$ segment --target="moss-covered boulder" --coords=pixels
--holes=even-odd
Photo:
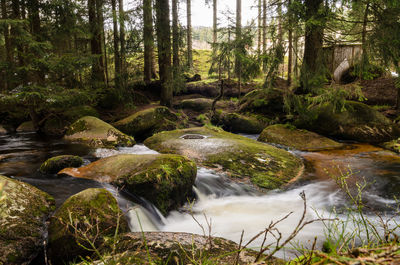
[[[126,220],[118,206],[116,199],[106,189],[91,188],[74,195],[67,199],[51,218],[49,228],[49,254],[53,264],[68,264],[69,261],[75,260],[79,260],[79,257],[83,257],[90,256],[97,257],[94,251],[90,251],[84,248],[93,249],[92,244],[98,249],[103,248],[109,251],[112,239],[116,233],[125,233],[129,231],[128,225]]]
[[[113,156],[101,159],[86,166],[76,169],[65,169],[59,172],[60,175],[65,174],[76,177],[92,179],[102,182],[113,183],[119,187],[124,188],[135,194],[145,198],[154,204],[163,214],[167,214],[170,210],[175,209],[187,202],[187,198],[192,196],[192,189],[196,176],[197,171],[195,163],[182,156],[176,155],[137,155],[127,154]]]
[[[66,134],[63,138],[69,141],[74,141],[83,143],[88,145],[92,147],[104,147],[111,148],[117,146],[133,146],[135,142],[134,138],[123,133],[115,128],[109,124],[95,117],[90,116],[86,116],[81,118],[69,126]]]
[[[220,125],[225,130],[231,132],[238,133],[242,133],[257,134],[261,133],[264,128],[270,124],[270,120],[261,116],[257,116],[249,114],[248,115],[244,115],[236,113],[217,112],[213,117],[212,121],[214,125]]]
[[[397,138],[397,139],[390,141],[382,143],[379,145],[383,148],[400,154],[400,138]]]
[[[32,121],[27,121],[25,122],[24,122],[20,125],[17,127],[16,131],[19,132],[35,132],[36,130]]]
[[[87,116],[99,117],[99,114],[93,107],[84,105],[85,106],[79,106],[73,107],[58,115],[49,117],[40,128],[41,132],[47,135],[54,136],[63,136],[66,131],[68,126],[80,118]]]
[[[55,174],[61,170],[65,168],[75,167],[79,167],[83,164],[83,160],[82,158],[78,156],[68,155],[61,155],[59,156],[53,157],[47,160],[41,165],[39,170],[41,173],[48,174]]]
[[[264,115],[268,117],[276,117],[279,115],[284,115],[284,101],[283,96],[284,92],[278,89],[271,89],[267,90],[263,89],[257,89],[259,90],[254,90],[250,92],[240,99],[240,103],[239,112],[247,113],[247,112],[260,114]]]
[[[336,110],[332,104],[327,103],[319,107],[314,108],[309,115],[313,116],[309,119],[302,119],[297,122],[297,126],[319,133],[323,135],[363,142],[376,143],[388,141],[400,136],[400,128],[382,114],[369,106],[359,102],[347,101],[345,104],[345,111]]]
[[[118,121],[114,124],[116,128],[129,135],[133,136],[137,139],[144,139],[158,132],[172,130],[185,127],[186,118],[181,115],[183,114],[177,114],[172,112],[166,107],[161,107],[159,106],[146,109],[138,112],[122,120]]]
[[[118,264],[213,264],[219,264],[221,265],[230,264],[238,258],[238,264],[262,264],[260,263],[254,263],[258,253],[249,249],[243,249],[238,256],[239,246],[232,241],[216,237],[208,237],[187,233],[163,232],[148,232],[138,233],[128,233],[124,235],[118,243],[116,249],[116,254],[112,256],[105,257],[105,261],[112,261]],[[282,264],[276,259],[272,259],[267,264]],[[94,264],[104,264],[99,261],[95,261]]]
[[[4,176],[0,176],[0,264],[29,264],[36,256],[43,246],[46,226],[45,221],[50,214],[54,209],[54,199],[46,193],[30,185]]]
[[[179,102],[180,103],[176,105],[176,108],[183,109],[191,110],[197,112],[205,112],[211,110],[212,102],[213,104],[213,99],[203,98],[194,98],[192,99],[186,99]]]
[[[291,125],[276,124],[269,126],[263,130],[258,139],[258,141],[268,143],[272,143],[282,145],[293,148],[298,150],[307,151],[318,151],[322,150],[335,149],[343,147],[343,144],[309,131],[302,129],[298,129]]]
[[[162,153],[174,153],[184,155],[207,167],[221,169],[228,173],[232,177],[244,180],[250,179],[251,182],[259,187],[267,189],[273,189],[279,187],[300,175],[302,173],[303,165],[300,159],[286,151],[245,137],[226,132],[216,127],[199,127],[193,128],[159,133],[147,139],[144,144],[150,148]]]

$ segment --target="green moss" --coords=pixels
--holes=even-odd
[[[63,155],[59,156],[53,157],[47,160],[41,165],[39,170],[43,173],[48,174],[54,174],[65,168],[70,167],[78,167],[82,165],[83,163],[83,159],[78,156],[66,155]]]
[[[46,193],[28,184],[2,176],[0,176],[0,186],[4,186],[2,193],[5,197],[0,204],[0,254],[0,264],[18,264],[29,263],[34,256],[38,253],[42,246],[46,224],[44,222],[54,208],[54,199]]]
[[[66,140],[82,142],[94,147],[104,147],[111,148],[117,146],[133,146],[135,142],[134,138],[123,133],[118,130],[109,124],[95,117],[87,116],[82,118],[70,125],[67,131],[65,138]]]
[[[118,221],[119,223],[118,230],[120,234],[129,231],[128,225],[119,208],[116,200],[111,193],[104,189],[87,189],[67,199],[50,220],[49,233],[49,252],[53,264],[63,264],[80,256],[91,256],[94,252],[85,250],[81,245],[91,248],[87,241],[83,237],[93,242],[97,248],[111,249],[111,246],[107,245],[106,237],[114,237]],[[72,225],[76,226],[78,230],[73,229]]]
[[[219,128],[211,126],[200,127],[159,133],[145,140],[145,145],[162,153],[174,153],[186,155],[202,165],[213,168],[221,168],[235,178],[247,179],[248,178],[255,184],[260,187],[268,189],[279,187],[300,174],[303,166],[300,159],[285,151],[241,136],[225,132]],[[204,139],[185,139],[179,138],[186,134],[199,134],[207,137]]]
[[[127,134],[135,136],[137,138],[144,139],[149,136],[157,132],[168,130],[172,130],[184,127],[184,120],[185,120],[182,116],[180,117],[175,113],[171,112],[168,108],[164,107],[153,107],[138,112],[130,116],[115,123],[114,125],[123,132]]]
[[[308,151],[313,151],[331,149],[335,149],[343,147],[343,144],[334,141],[330,139],[309,131],[296,129],[294,126],[287,124],[285,125],[279,124],[269,126],[263,130],[258,139],[258,141],[283,145],[289,147],[299,150]]]

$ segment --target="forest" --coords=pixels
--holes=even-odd
[[[400,48],[400,0],[4,0],[0,1],[0,265],[29,264],[199,264],[397,264],[400,259]]]

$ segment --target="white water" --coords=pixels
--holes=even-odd
[[[290,235],[298,224],[304,210],[303,201],[299,195],[303,190],[307,199],[307,212],[305,221],[321,218],[333,218],[331,211],[335,206],[343,206],[345,202],[344,197],[333,181],[319,181],[286,191],[272,191],[265,195],[259,193],[248,186],[236,183],[210,170],[203,168],[199,168],[194,189],[197,199],[190,210],[188,206],[180,211],[173,211],[165,218],[147,201],[142,202],[142,206],[122,200],[126,207],[130,221],[131,231],[157,231],[186,232],[223,237],[239,243],[242,231],[244,231],[243,242],[246,243],[258,233],[266,228],[271,222],[275,222],[292,212],[288,218],[279,223],[276,227],[282,235],[282,242]],[[317,237],[317,249],[321,247],[325,237],[324,225],[320,220],[305,226],[292,242],[297,246],[311,248],[315,237]],[[98,149],[95,155],[102,157],[123,153],[128,154],[157,154],[143,145],[136,145],[135,147],[116,150]],[[262,243],[262,235],[249,246],[258,249]],[[293,257],[293,252],[284,251],[276,255],[283,258]],[[265,244],[276,242],[276,239],[269,235]],[[393,203],[376,195],[376,200],[383,200],[388,203]],[[289,249],[295,245],[288,245]],[[346,230],[351,230],[350,225]]]

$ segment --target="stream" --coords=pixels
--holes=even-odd
[[[291,234],[303,214],[303,201],[299,195],[303,190],[307,199],[307,207],[306,220],[316,219],[320,216],[327,218],[337,217],[345,219],[341,212],[348,204],[347,198],[331,177],[352,170],[348,180],[350,193],[356,192],[357,184],[365,181],[372,184],[368,185],[363,197],[368,207],[367,214],[371,215],[372,220],[376,219],[371,212],[378,212],[383,215],[391,212],[391,206],[396,205],[393,196],[400,196],[400,156],[368,144],[347,143],[344,149],[316,152],[303,152],[294,150],[290,151],[303,159],[306,166],[306,172],[301,180],[282,189],[263,194],[251,187],[227,179],[223,174],[199,167],[194,190],[197,198],[194,204],[178,211],[173,211],[165,217],[149,202],[132,194],[120,193],[110,185],[98,183],[94,181],[69,177],[59,177],[40,174],[37,170],[42,162],[51,157],[63,154],[70,154],[82,156],[86,164],[100,158],[122,153],[143,154],[158,153],[140,144],[130,148],[121,148],[117,150],[100,149],[92,150],[82,145],[66,143],[61,140],[44,139],[35,134],[23,134],[0,135],[0,174],[27,182],[54,196],[58,207],[70,196],[89,187],[104,187],[116,196],[122,209],[127,212],[130,221],[131,231],[158,231],[189,232],[223,237],[239,243],[243,231],[243,242],[247,242],[271,223],[280,219],[292,212],[290,216],[277,225],[284,239]],[[322,246],[324,235],[324,224],[319,221],[306,226],[296,237],[297,246],[311,247],[316,236],[319,238],[317,246]],[[249,246],[256,248],[261,246],[263,238],[260,237]],[[291,250],[278,253],[280,257],[292,257]],[[267,244],[273,242],[274,238],[267,238]],[[255,139],[257,135],[243,135]],[[354,229],[349,225],[348,230]],[[338,214],[333,214],[334,209]]]

